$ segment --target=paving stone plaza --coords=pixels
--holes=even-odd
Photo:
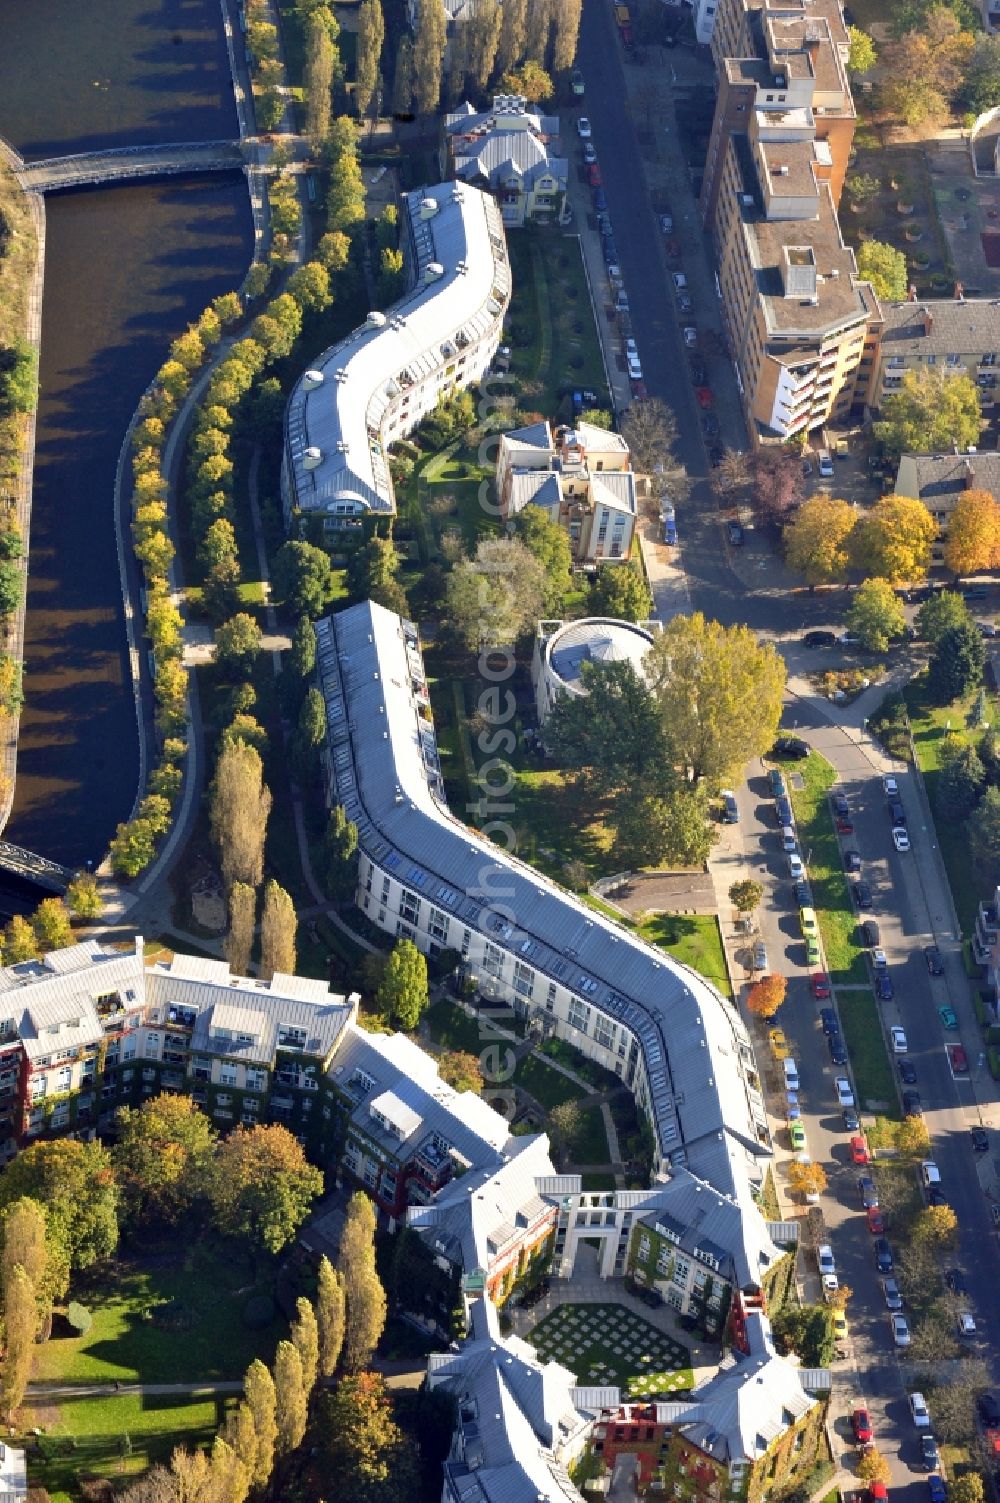
[[[554,1360],[573,1371],[580,1384],[616,1384],[635,1398],[684,1391],[692,1386],[691,1358],[685,1347],[620,1304],[562,1304],[535,1327],[527,1338],[545,1360]]]

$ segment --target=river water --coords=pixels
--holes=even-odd
[[[4,834],[9,839],[73,867],[101,858],[117,822],[128,816],[136,788],[138,747],[126,651],[112,502],[115,467],[128,418],[174,337],[215,295],[239,285],[252,252],[252,221],[242,176],[214,176],[49,195],[46,201],[47,245],[25,656],[25,691],[14,811]],[[237,129],[218,0],[0,0],[0,132],[29,159],[115,145],[236,137]],[[0,889],[0,912],[11,906]]]

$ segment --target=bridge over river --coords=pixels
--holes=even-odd
[[[23,187],[27,190],[39,193],[122,181],[206,171],[240,170],[247,164],[243,149],[239,141],[196,142],[116,148],[18,164],[15,169]]]

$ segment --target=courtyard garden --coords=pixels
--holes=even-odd
[[[579,1383],[616,1384],[633,1398],[684,1392],[694,1386],[689,1351],[679,1342],[620,1304],[564,1304],[547,1315],[527,1336],[541,1359],[556,1361],[574,1373]]]

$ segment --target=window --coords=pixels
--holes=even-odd
[[[382,903],[387,903],[390,895],[390,878],[384,875],[382,885],[382,894],[381,899]]]
[[[669,1272],[672,1255],[668,1244],[661,1244],[657,1259],[656,1269],[658,1275],[665,1277]]]
[[[680,1254],[676,1254],[674,1261],[673,1282],[681,1288],[686,1288],[690,1274],[691,1264],[688,1258]]]
[[[644,1261],[649,1257],[651,1249],[651,1240],[648,1233],[643,1232],[640,1236],[638,1244],[638,1258]]]
[[[399,911],[402,918],[413,925],[419,921],[420,908],[420,899],[412,892],[404,889],[401,895]]]
[[[55,1088],[57,1093],[67,1092],[70,1089],[72,1080],[72,1071],[71,1067],[63,1067],[56,1073],[55,1082]]]
[[[610,1023],[608,1019],[599,1014],[595,1021],[595,1040],[601,1047],[609,1049],[614,1047],[616,1032],[616,1025]]]
[[[571,999],[568,1018],[569,1025],[582,1033],[587,1034],[589,1026],[590,1007],[575,997]]]
[[[461,953],[463,958],[468,958],[470,952],[471,942],[471,931],[467,928],[463,930]]]
[[[487,942],[485,948],[483,966],[487,972],[497,977],[501,977],[503,962],[503,951],[491,942]]]
[[[548,985],[545,1006],[546,1010],[551,1013],[555,1011],[556,987],[555,983],[550,982]]]
[[[230,1086],[236,1086],[237,1082],[237,1072],[235,1067],[224,1065],[220,1068],[219,1081],[220,1084]]]
[[[448,919],[446,915],[432,906],[429,913],[428,926],[431,937],[446,944],[448,936]]]
[[[953,354],[946,357],[946,366],[951,369],[960,368],[963,364],[962,356]]]
[[[245,1087],[248,1091],[257,1092],[262,1092],[266,1089],[267,1079],[267,1071],[247,1069],[245,1079]]]
[[[516,961],[514,971],[514,986],[516,991],[523,996],[531,996],[535,978],[535,974],[533,970],[522,962]]]
[[[160,1035],[157,1033],[147,1033],[144,1040],[143,1053],[143,1057],[149,1059],[158,1059],[160,1054]]]

